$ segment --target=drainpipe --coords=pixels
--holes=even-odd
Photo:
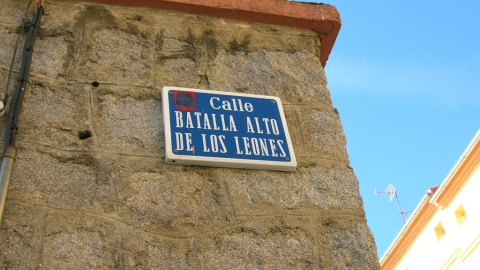
[[[3,217],[4,213],[7,194],[10,181],[13,171],[14,164],[17,156],[17,148],[14,146],[9,146],[5,148],[2,162],[0,174],[0,227],[3,222]]]

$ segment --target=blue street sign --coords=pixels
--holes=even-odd
[[[291,171],[296,170],[296,161],[281,102],[279,97],[231,93],[216,91],[192,89],[167,86],[163,88],[162,93],[164,115],[166,163],[177,164],[224,167],[261,169]]]

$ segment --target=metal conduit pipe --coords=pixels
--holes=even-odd
[[[10,181],[13,171],[14,164],[17,156],[17,148],[13,146],[9,146],[5,148],[2,162],[0,174],[0,227],[3,223],[3,217],[4,213],[7,194]]]

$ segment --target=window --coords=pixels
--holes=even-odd
[[[440,221],[436,227],[435,226],[435,231],[437,238],[437,239],[439,242],[441,238],[445,235],[445,231],[442,223]]]
[[[455,212],[456,217],[459,225],[463,225],[462,224],[465,220],[467,217],[466,213],[464,209],[463,204],[460,204],[460,205]]]

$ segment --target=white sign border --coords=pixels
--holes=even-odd
[[[280,98],[273,96],[247,94],[219,91],[197,89],[177,87],[167,86],[162,87],[162,98],[163,112],[165,143],[165,160],[167,164],[191,165],[233,168],[258,169],[268,170],[289,171],[296,171],[297,163],[293,147],[287,125],[282,104]],[[171,90],[188,91],[213,94],[269,99],[274,99],[277,103],[280,111],[280,115],[284,130],[290,155],[290,161],[270,161],[250,159],[225,158],[183,155],[178,155],[173,153],[171,136],[169,94],[167,93]]]

